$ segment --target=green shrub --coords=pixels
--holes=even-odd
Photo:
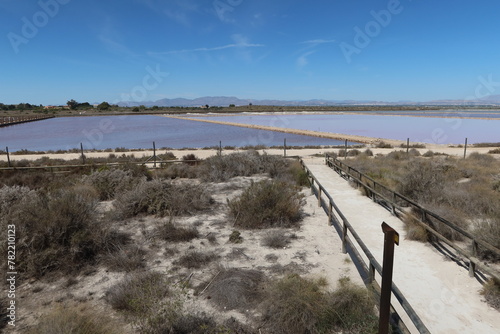
[[[392,148],[394,147],[390,144],[383,141],[378,141],[375,146],[377,148]]]
[[[123,333],[123,330],[112,319],[101,312],[96,313],[95,310],[90,308],[82,311],[77,309],[74,307],[60,307],[41,317],[37,324],[32,329],[28,330],[28,334],[91,334],[115,334]]]
[[[283,181],[267,180],[254,183],[238,198],[228,202],[230,213],[234,221],[234,226],[245,228],[293,227],[297,225],[302,216],[303,197],[295,186]]]
[[[234,244],[238,244],[243,242],[243,238],[241,237],[241,233],[239,231],[235,230],[234,230],[229,237],[229,242],[233,243]]]

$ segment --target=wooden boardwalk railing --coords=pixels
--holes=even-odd
[[[374,201],[385,206],[392,211],[395,216],[401,213],[410,214],[406,208],[412,208],[418,215],[418,217],[413,215],[417,223],[424,228],[438,240],[446,244],[469,261],[469,275],[474,278],[477,270],[487,274],[500,284],[500,272],[490,267],[478,258],[477,259],[479,248],[493,253],[496,257],[500,257],[500,249],[483,240],[478,238],[455,224],[443,218],[412,200],[394,191],[374,180],[370,177],[336,158],[326,154],[326,164],[333,169],[344,178],[352,180],[359,186],[363,187]],[[433,218],[433,222],[444,225],[452,229],[462,236],[470,241],[471,248],[470,252],[460,247],[450,240],[439,233],[433,227],[428,224],[428,217]]]
[[[376,274],[382,276],[382,267],[375,258],[339,208],[331,196],[307,167],[301,159],[300,161],[309,178],[312,192],[318,197],[318,206],[323,208],[328,216],[328,223],[334,226],[339,233],[342,241],[342,253],[349,253],[355,257],[354,261],[362,267],[367,278],[366,282],[367,286],[372,287],[377,296],[380,297],[380,286],[376,280]],[[392,292],[398,303],[404,311],[415,327],[420,333],[430,333],[416,312],[409,303],[397,286],[392,282]],[[391,318],[391,324],[398,329],[400,333],[410,333],[408,328],[392,305],[391,310],[393,314]],[[368,262],[365,261],[358,249],[362,251],[368,260]],[[354,239],[352,241],[350,235]]]
[[[0,117],[0,127],[1,127],[18,124],[35,121],[47,119],[55,117],[51,115],[50,116],[46,115],[31,115],[29,116],[4,116]]]

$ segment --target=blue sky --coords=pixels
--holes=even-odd
[[[496,0],[458,1],[391,0],[387,1],[349,0],[308,1],[302,0],[199,0],[85,0],[0,0],[0,103],[65,104],[70,98],[82,102],[116,102],[122,100],[157,100],[163,98],[214,96],[236,96],[242,98],[303,100],[312,99],[346,100],[421,101],[440,99],[466,99],[500,93],[500,2]]]

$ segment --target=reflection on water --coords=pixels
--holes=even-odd
[[[261,145],[272,146],[283,145],[285,137],[289,146],[324,145],[338,145],[344,143],[335,140],[252,129],[168,118],[158,116],[139,115],[135,116],[79,117],[58,118],[0,128],[0,148],[9,147],[10,152],[24,149],[39,151],[56,150],[61,149],[65,150],[79,148],[82,142],[85,149],[101,149],[121,147],[128,148],[151,148],[154,140],[157,147],[184,148],[200,148],[212,146],[218,146],[221,140],[223,146],[232,146],[241,147],[249,145]]]

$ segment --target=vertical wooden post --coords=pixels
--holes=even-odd
[[[157,167],[156,162],[157,161],[156,150],[155,142],[153,142],[153,150],[154,156],[153,154],[154,164],[154,168],[156,168]]]
[[[286,142],[286,138],[284,138],[284,156],[286,159],[287,153],[287,151],[286,153],[287,149]]]
[[[344,159],[347,159],[347,144],[348,142],[346,138],[345,142],[345,146]]]
[[[347,253],[346,243],[347,231],[348,231],[347,226],[345,220],[343,220],[343,224],[342,239],[342,253],[345,254]]]
[[[371,284],[375,281],[375,267],[372,262],[373,261],[369,261],[369,266],[368,271],[369,269],[368,276],[368,283]]]
[[[467,148],[468,138],[465,139],[464,154],[464,160],[466,157]]]
[[[321,186],[319,186],[318,193],[318,207],[321,207],[321,202],[322,190]]]
[[[222,143],[220,140],[219,145],[219,150],[218,155],[221,156],[222,156]]]
[[[81,142],[80,149],[81,147],[81,152],[82,164],[85,165],[86,163],[86,161],[83,148],[83,144]]]
[[[389,330],[390,310],[390,303],[392,287],[392,280],[394,256],[394,244],[399,245],[399,234],[392,228],[384,222],[382,225],[382,229],[384,234],[384,246],[383,261],[382,276],[379,324],[379,334],[388,334]]]
[[[333,208],[331,201],[329,201],[329,205],[328,218],[328,225],[331,225],[332,224]]]
[[[409,154],[409,138],[407,138],[407,152],[406,152],[408,156]]]
[[[8,147],[6,147],[6,151],[8,163],[8,164],[9,169],[11,167],[11,163],[10,158],[9,151]]]

